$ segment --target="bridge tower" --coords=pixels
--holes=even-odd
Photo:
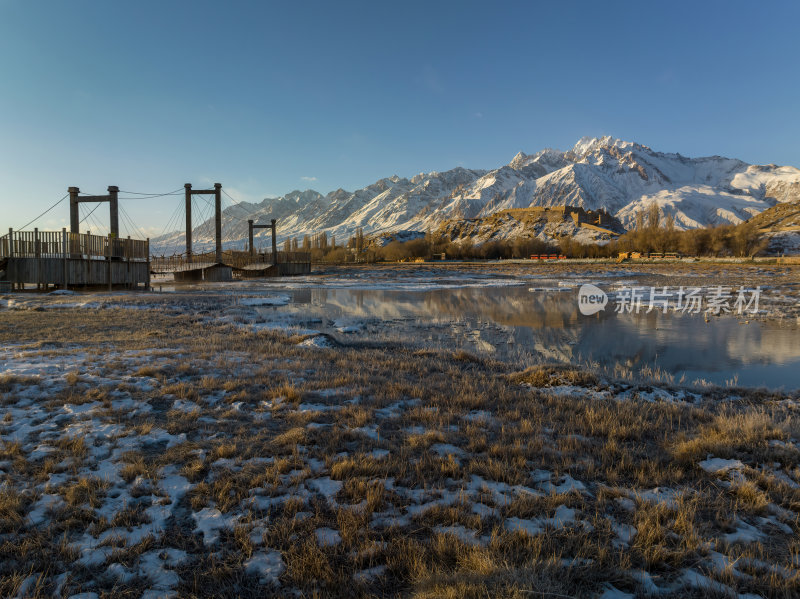
[[[119,238],[119,223],[118,196],[119,188],[116,186],[108,186],[109,195],[99,196],[79,196],[80,190],[78,187],[69,187],[68,189],[70,200],[70,233],[79,234],[80,217],[79,219],[79,203],[109,202],[110,206],[110,233],[115,238]]]
[[[209,195],[213,194],[215,197],[215,262],[222,263],[221,217],[221,193],[222,185],[215,182],[213,190],[194,190],[191,183],[185,183],[185,190],[186,233],[186,250],[187,262],[192,263],[192,223],[191,200],[191,195]]]
[[[249,251],[251,258],[254,254],[254,229],[261,229],[270,228],[272,235],[272,264],[278,264],[277,255],[276,224],[276,219],[271,219],[271,225],[256,225],[253,220],[248,220],[248,225],[249,231],[248,235],[249,241]]]

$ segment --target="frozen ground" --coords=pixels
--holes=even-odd
[[[534,264],[516,263],[342,267],[327,267],[315,275],[256,282],[175,286],[172,282],[154,282],[155,294],[103,294],[52,296],[13,295],[2,300],[12,309],[122,308],[167,310],[176,313],[191,311],[209,321],[226,321],[251,331],[272,330],[295,336],[307,346],[367,346],[395,344],[422,350],[460,350],[523,367],[554,362],[585,366],[616,376],[700,385],[710,384],[800,388],[800,280],[794,268],[773,265],[707,264],[634,265]],[[595,284],[610,296],[606,310],[591,318],[578,313],[578,291],[585,282]],[[700,288],[704,303],[699,313],[679,309],[679,289]],[[720,286],[728,295],[728,312],[706,313],[708,299]],[[747,300],[759,289],[759,302],[738,314],[735,305],[740,287]],[[641,298],[635,310],[616,312],[634,288]],[[665,312],[660,302],[648,307],[649,294],[667,303]]]
[[[382,341],[346,343],[371,325],[333,318],[330,334],[314,327],[325,323],[283,321],[286,290],[245,292],[232,286],[207,293],[4,296],[11,308],[0,312],[0,596],[112,597],[308,595],[345,596],[638,596],[791,596],[799,594],[800,434],[796,393],[628,382],[568,367],[521,367],[475,354]]]

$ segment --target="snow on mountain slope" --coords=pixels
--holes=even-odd
[[[630,228],[635,224],[637,212],[656,203],[664,215],[672,214],[679,229],[721,224],[737,224],[779,203],[800,201],[800,169],[773,165],[760,166],[718,156],[690,158],[674,153],[661,153],[641,144],[607,137],[581,139],[567,152],[547,148],[534,154],[518,153],[508,164],[489,171],[458,168],[442,172],[421,173],[409,179],[396,176],[385,178],[354,192],[339,189],[324,196],[313,190],[291,192],[278,198],[268,198],[258,204],[242,204],[228,208],[223,212],[223,237],[228,246],[241,246],[247,236],[247,218],[266,223],[274,217],[278,222],[279,242],[288,237],[325,232],[342,243],[360,227],[366,234],[386,231],[435,229],[451,219],[484,218],[505,209],[535,206],[578,206],[588,210],[604,209]],[[199,246],[213,242],[213,221],[197,225],[193,236]],[[155,247],[181,246],[184,233],[176,232],[151,241]],[[268,231],[258,231],[257,237],[269,236]]]
[[[762,166],[752,165],[747,168],[745,172],[739,172],[731,180],[731,187],[759,198],[772,198],[780,202],[797,202],[800,198],[800,169],[788,166],[780,167],[773,165]]]
[[[541,176],[567,166],[569,162],[565,157],[563,152],[551,148],[547,148],[532,155],[527,155],[520,151],[508,165],[517,170],[523,171],[527,167],[534,166],[542,170],[537,176]]]
[[[719,190],[710,186],[700,185],[688,185],[663,189],[652,194],[646,193],[614,214],[623,222],[629,224],[635,222],[637,211],[646,210],[655,202],[663,215],[672,214],[675,219],[675,228],[680,229],[689,229],[718,224],[740,223],[759,213],[768,207],[763,200]]]

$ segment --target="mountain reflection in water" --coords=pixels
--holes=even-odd
[[[664,313],[615,314],[613,301],[604,311],[589,317],[579,314],[576,289],[529,291],[526,285],[515,286],[454,288],[407,291],[401,289],[317,288],[292,290],[293,302],[279,311],[322,321],[314,326],[346,342],[365,337],[338,334],[336,328],[343,323],[364,323],[366,331],[382,330],[414,343],[451,348],[460,348],[516,362],[522,367],[539,362],[591,363],[612,372],[616,366],[638,372],[644,368],[659,369],[691,383],[698,378],[722,385],[736,377],[739,385],[796,388],[800,385],[800,338],[795,328],[776,321],[749,321],[736,316],[714,317],[707,323],[702,315]]]

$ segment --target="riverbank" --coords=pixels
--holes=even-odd
[[[23,306],[2,313],[2,409],[0,463],[0,594],[32,596],[85,592],[118,597],[279,595],[461,597],[553,595],[623,597],[656,592],[671,596],[787,596],[799,593],[800,436],[797,394],[712,387],[691,390],[618,381],[568,366],[515,369],[511,364],[467,353],[374,343],[342,344],[324,335],[252,327],[229,305],[221,315],[217,304],[197,294],[148,306]]]

